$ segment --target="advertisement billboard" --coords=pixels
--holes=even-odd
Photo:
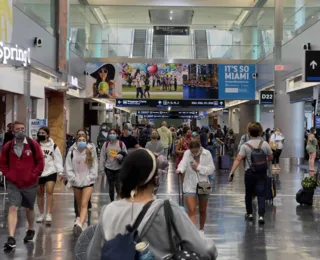
[[[88,75],[87,79],[88,96],[96,98],[108,98],[112,99],[116,98],[135,99],[218,99],[218,65],[214,64],[177,64],[173,63],[169,64],[159,63],[122,63],[112,64],[97,62],[87,63],[87,69]]]

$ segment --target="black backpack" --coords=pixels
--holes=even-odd
[[[266,154],[261,148],[264,141],[262,140],[261,140],[258,147],[256,148],[255,148],[251,145],[249,143],[245,143],[245,145],[249,147],[252,150],[251,155],[251,163],[248,162],[249,165],[251,170],[253,173],[264,174],[268,169],[268,165],[267,156]]]
[[[135,222],[132,226],[130,225],[126,226],[126,234],[122,235],[122,234],[115,235],[117,236],[111,240],[105,241],[101,252],[101,259],[104,260],[121,260],[119,259],[128,260],[133,260],[138,259],[138,255],[136,251],[136,243],[139,243],[140,241],[137,230],[140,224],[151,205],[154,201],[151,201],[144,205],[144,206],[137,218]]]
[[[34,165],[37,165],[36,152],[33,141],[34,140],[28,137],[26,137],[26,139],[30,147],[32,154],[34,162]],[[9,145],[8,150],[7,148],[6,155],[9,168],[10,166],[10,151],[12,150],[13,142],[15,141],[11,140]]]

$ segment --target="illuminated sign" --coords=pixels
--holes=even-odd
[[[18,62],[21,62],[23,66],[27,66],[32,63],[31,62],[31,53],[29,48],[25,49],[18,47],[18,45],[13,46],[9,44],[6,44],[2,42],[0,42],[0,63],[5,64],[14,64]]]

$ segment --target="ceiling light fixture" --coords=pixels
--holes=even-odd
[[[174,17],[170,16],[170,20],[173,20],[173,18]]]
[[[172,11],[171,9],[170,14],[173,14],[173,10]]]
[[[107,21],[105,17],[100,8],[94,8],[94,11],[100,23],[100,24],[104,24],[108,22]]]
[[[235,22],[235,24],[239,26],[240,25],[241,25],[244,20],[249,12],[248,10],[242,10],[242,11],[238,17]]]

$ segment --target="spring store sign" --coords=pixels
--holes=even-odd
[[[27,49],[22,48],[17,45],[5,44],[7,43],[0,42],[0,63],[3,64],[9,64],[21,66],[22,65],[26,67],[27,66],[32,63],[31,62],[31,53],[29,48]]]

